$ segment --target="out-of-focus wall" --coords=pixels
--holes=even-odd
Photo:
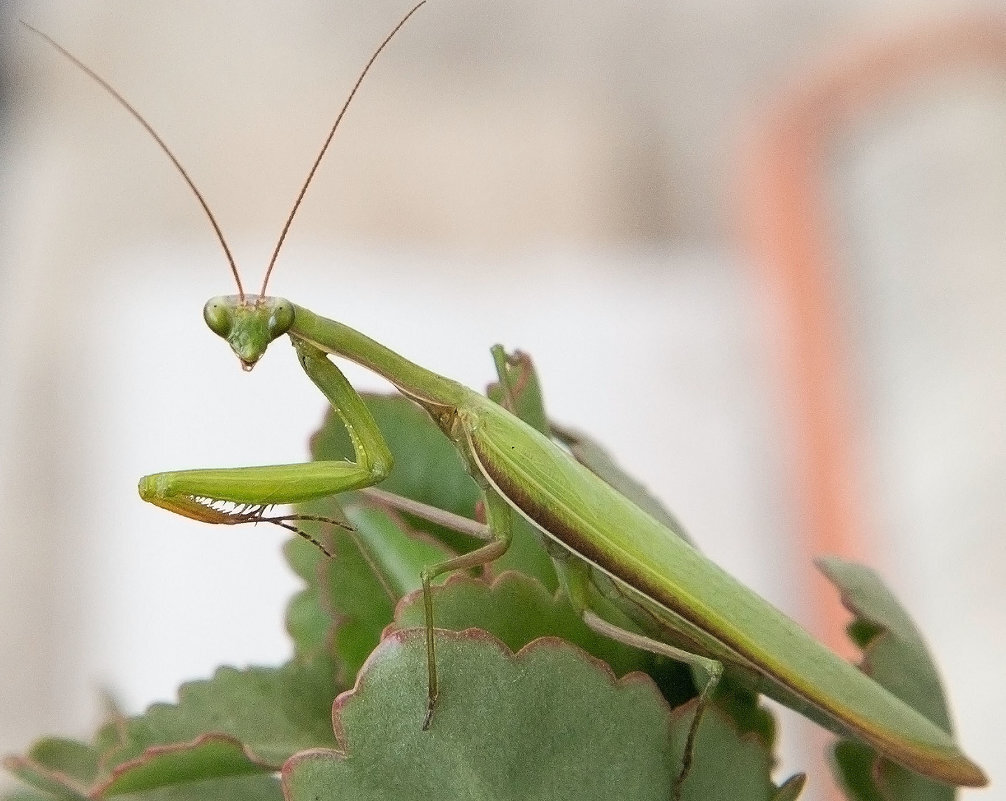
[[[734,245],[737,150],[765,106],[819,54],[966,4],[901,2],[555,2],[430,0],[387,49],[362,87],[294,226],[272,289],[364,330],[426,365],[478,387],[491,377],[486,347],[498,339],[536,355],[554,415],[596,434],[677,510],[708,554],[792,612],[800,615],[799,569],[780,557],[800,528],[787,494],[785,428],[774,399],[779,374],[765,340],[763,291]],[[142,507],[131,488],[138,475],[160,469],[300,460],[322,404],[281,348],[249,378],[202,328],[198,312],[207,295],[231,291],[225,265],[196,204],[153,143],[101,90],[25,31],[11,25],[4,58],[11,88],[4,143],[0,277],[0,565],[0,750],[19,749],[43,731],[86,732],[96,717],[96,689],[107,685],[135,709],[221,662],[275,661],[283,657],[282,604],[294,585],[278,562],[277,538],[261,530],[220,534]],[[947,673],[968,749],[999,772],[1002,693],[993,678],[1005,655],[989,632],[1003,621],[1001,480],[1002,308],[1002,82],[962,77],[908,99],[887,128],[855,131],[832,164],[844,246],[849,317],[864,389],[859,410],[876,449],[869,465],[880,568],[917,612]],[[387,0],[334,3],[20,3],[4,9],[53,35],[123,92],[171,144],[211,203],[253,286],[316,148],[364,61],[409,4]]]

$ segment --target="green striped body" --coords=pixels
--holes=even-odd
[[[746,665],[827,714],[840,729],[868,743],[893,761],[948,784],[981,786],[985,781],[984,773],[959,750],[949,735],[854,667],[817,642],[803,628],[731,576],[562,451],[553,442],[485,398],[472,392],[458,410],[458,420],[480,471],[516,509],[537,528],[587,562],[641,594],[654,606],[667,612],[666,623],[674,629],[677,615],[723,646],[706,655]]]

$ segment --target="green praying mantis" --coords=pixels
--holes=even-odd
[[[755,688],[838,733],[860,739],[892,761],[948,785],[984,786],[983,770],[959,750],[950,735],[812,638],[805,630],[702,555],[677,532],[658,521],[572,458],[563,448],[487,397],[426,369],[351,328],[284,299],[266,295],[276,260],[302,199],[356,91],[380,52],[423,2],[417,4],[372,54],[339,112],[287,218],[257,294],[245,293],[237,266],[205,199],[161,137],[114,88],[45,34],[38,33],[111,94],[154,138],[195,194],[226,253],[238,294],[211,298],[204,307],[204,319],[211,330],[229,343],[244,370],[251,370],[276,338],[288,336],[301,367],[337,412],[351,438],[356,459],[273,466],[176,471],[144,476],[138,484],[141,498],[178,514],[216,525],[268,521],[296,531],[301,515],[266,516],[268,508],[371,487],[389,475],[392,456],[369,410],[330,356],[345,358],[381,375],[427,412],[457,450],[482,493],[486,522],[460,521],[436,510],[408,509],[482,537],[485,543],[471,551],[427,567],[421,577],[426,616],[428,697],[423,729],[433,725],[439,689],[431,582],[441,574],[488,565],[507,551],[518,516],[538,530],[555,564],[561,587],[589,627],[614,640],[683,662],[705,678],[689,733],[679,785],[687,773],[699,719],[725,668]],[[638,630],[619,627],[603,616],[612,605],[626,615]],[[504,386],[507,380],[497,352],[497,366]],[[386,502],[407,504],[384,495]]]

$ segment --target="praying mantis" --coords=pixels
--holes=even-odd
[[[378,485],[392,469],[392,456],[366,404],[330,357],[348,359],[381,376],[428,413],[459,453],[482,494],[486,522],[461,521],[434,510],[411,510],[483,537],[482,546],[429,566],[422,573],[428,678],[427,706],[422,728],[434,727],[439,690],[431,581],[442,574],[486,566],[507,552],[516,518],[527,520],[540,534],[554,562],[562,589],[590,629],[619,642],[685,663],[705,679],[688,736],[679,787],[687,773],[702,709],[709,701],[724,670],[836,732],[862,740],[894,762],[948,785],[984,786],[983,770],[959,750],[950,735],[812,638],[793,621],[699,553],[680,533],[660,522],[571,457],[566,450],[487,397],[424,368],[352,328],[282,298],[266,295],[274,266],[300,204],[352,100],[375,59],[425,0],[408,12],[370,57],[338,114],[286,220],[257,294],[246,292],[232,254],[206,201],[171,150],[136,110],[110,85],[46,35],[37,32],[104,88],[142,124],[174,164],[204,209],[229,263],[238,294],[211,298],[203,309],[208,328],[227,341],[245,371],[253,369],[275,339],[288,336],[302,370],[333,407],[349,433],[356,458],[346,461],[164,472],[140,478],[140,497],[175,514],[214,524],[272,522],[295,531],[303,515],[266,515],[271,506],[297,503]],[[637,630],[611,623],[603,613],[612,606],[624,613]],[[508,381],[497,359],[501,383]],[[384,495],[386,502],[406,504]]]

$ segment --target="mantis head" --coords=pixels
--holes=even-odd
[[[240,361],[244,370],[250,371],[265,352],[272,341],[288,331],[294,320],[294,305],[285,299],[272,297],[231,295],[211,298],[205,305],[203,311],[204,319],[211,330],[228,342]]]
[[[345,113],[368,71],[384,48],[405,23],[427,0],[419,0],[377,48],[362,70],[329,131],[328,136],[316,158],[285,222],[271,257],[258,295],[246,294],[233,255],[207,202],[176,156],[150,124],[112,85],[51,38],[30,26],[25,26],[46,41],[110,94],[122,107],[140,123],[171,161],[200,204],[224,252],[237,287],[238,295],[214,297],[204,306],[204,319],[211,330],[228,341],[246,371],[252,370],[272,341],[288,331],[294,320],[294,307],[288,300],[266,296],[267,287],[279,253],[296,213]]]
[[[212,297],[204,307],[204,318],[209,328],[228,342],[246,371],[251,371],[273,340],[287,332],[294,322],[294,305],[285,299],[266,296],[266,290],[279,253],[300,204],[344,115],[364,78],[379,54],[405,23],[427,0],[419,0],[377,48],[361,72],[329,131],[328,136],[316,158],[285,222],[271,257],[258,296],[245,293],[236,264],[217,222],[204,198],[177,159],[160,137],[129,103],[101,78],[58,45],[52,43],[107,90],[145,127],[176,167],[195,195],[207,216],[225,253],[238,290],[238,295]]]

